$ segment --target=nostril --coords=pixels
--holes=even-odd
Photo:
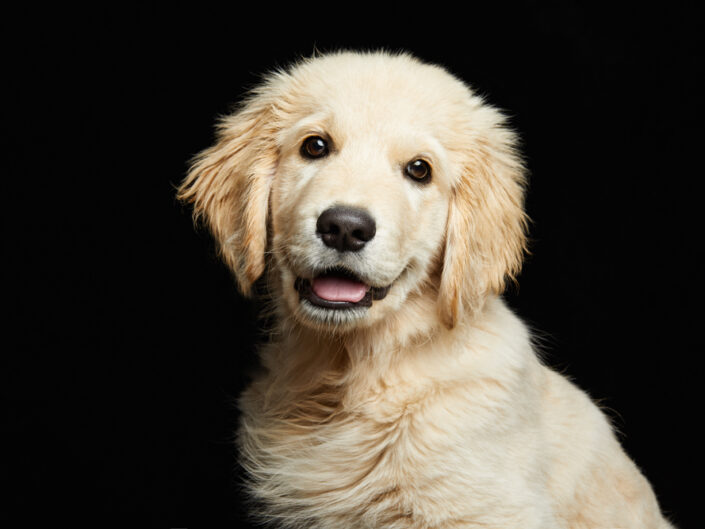
[[[335,223],[334,215],[331,212],[331,208],[319,216],[317,221],[316,228],[317,233],[322,234],[330,234],[335,235],[339,233],[340,229]]]
[[[351,233],[352,237],[361,241],[367,242],[367,241],[371,240],[374,235],[374,232],[367,231],[359,229],[355,230]]]

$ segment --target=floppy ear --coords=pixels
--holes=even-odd
[[[256,94],[241,110],[221,120],[219,124],[216,144],[197,155],[193,161],[189,173],[180,187],[177,195],[179,199],[194,204],[194,220],[203,219],[215,237],[224,260],[234,272],[240,291],[248,297],[251,293],[252,285],[264,271],[264,258],[267,242],[267,218],[269,193],[277,162],[276,127],[272,118],[272,107],[263,93]]]
[[[465,310],[477,313],[490,293],[502,293],[507,279],[514,280],[520,269],[526,242],[527,218],[522,207],[525,182],[524,169],[515,147],[516,139],[514,134],[504,126],[502,115],[490,107],[484,106],[474,111],[486,114],[479,121],[487,122],[486,132],[471,134],[462,153],[461,173],[454,187],[448,215],[445,248],[439,295],[439,310],[442,322],[449,328],[454,327]]]

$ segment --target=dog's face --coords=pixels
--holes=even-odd
[[[327,79],[343,88],[336,90],[324,89],[307,93],[299,103],[312,110],[283,130],[278,140],[279,163],[271,186],[271,246],[285,302],[301,321],[341,325],[371,323],[402,304],[410,290],[421,284],[442,248],[451,188],[448,153],[435,137],[432,124],[423,109],[430,107],[424,91],[417,86],[406,86],[410,79],[392,79],[396,85],[369,72],[346,82],[342,79]],[[406,97],[399,98],[400,91],[407,91]]]
[[[423,64],[407,56],[344,53],[310,60],[287,72],[271,76],[242,109],[221,122],[219,142],[199,156],[181,190],[181,197],[194,202],[196,214],[206,217],[245,294],[269,263],[274,291],[282,308],[304,325],[343,331],[369,325],[401,309],[410,296],[426,291],[437,295],[440,319],[451,328],[464,308],[477,309],[489,293],[501,290],[505,277],[518,271],[524,242],[521,165],[513,151],[513,135],[504,127],[500,114],[473,95],[467,87],[440,68]]]

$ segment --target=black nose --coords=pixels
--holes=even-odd
[[[325,210],[319,217],[316,224],[317,232],[326,245],[341,252],[348,251],[360,251],[368,241],[372,239],[376,232],[376,225],[374,219],[364,210],[352,207],[338,206]]]

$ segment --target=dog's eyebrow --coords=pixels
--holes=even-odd
[[[441,142],[435,136],[429,135],[413,135],[408,138],[408,142],[402,144],[404,155],[399,157],[397,162],[402,168],[411,160],[417,158],[421,158],[429,162],[437,175],[447,171],[449,160],[448,162],[447,154]]]
[[[314,114],[306,117],[295,123],[292,127],[283,129],[281,138],[282,144],[300,140],[303,136],[314,135],[319,135],[330,140],[330,135],[327,131],[328,127],[325,126],[326,118],[323,114]]]

